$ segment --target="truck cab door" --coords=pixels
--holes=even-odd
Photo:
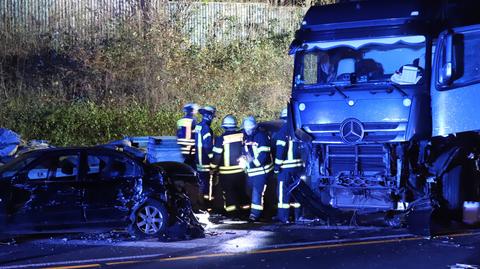
[[[445,136],[457,133],[480,130],[480,94],[480,24],[450,29],[440,34],[436,45],[434,61],[432,63],[431,99],[432,103],[432,136]]]

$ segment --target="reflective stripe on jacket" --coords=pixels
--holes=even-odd
[[[210,171],[211,167],[211,159],[213,156],[212,148],[213,150],[213,133],[209,125],[202,121],[201,123],[196,126],[195,131],[195,149],[196,155],[195,162],[196,160],[197,171],[202,172],[206,172]]]
[[[243,168],[239,164],[239,160],[242,155],[242,148],[244,136],[242,132],[236,131],[225,131],[222,135],[215,140],[215,145],[213,151],[214,156],[212,162],[212,167],[216,168],[218,167],[220,174],[229,174],[244,173]]]
[[[195,153],[195,139],[194,135],[195,129],[195,123],[196,125],[195,119],[187,117],[185,117],[177,121],[177,144],[181,146],[181,153],[185,155],[194,155]]]
[[[275,165],[283,169],[292,169],[305,166],[302,159],[300,143],[295,141],[288,135],[287,131],[287,127],[288,126],[284,125],[275,136],[276,141],[275,146],[276,144]]]
[[[247,156],[252,160],[249,164],[247,169],[247,173],[249,177],[267,174],[273,170],[273,164],[271,155],[270,140],[268,136],[264,133],[262,131],[256,130],[252,135],[248,136],[246,135],[243,149],[244,153],[243,154]]]

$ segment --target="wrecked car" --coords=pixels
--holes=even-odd
[[[130,234],[138,238],[149,237],[170,236],[179,237],[179,235],[168,235],[171,229],[181,233],[180,237],[193,237],[202,236],[203,229],[193,214],[189,199],[171,183],[174,178],[196,177],[196,173],[189,167],[181,163],[167,162],[152,164],[146,163],[143,159],[123,151],[105,147],[80,147],[76,148],[60,148],[36,150],[22,155],[0,168],[0,223],[2,231],[13,234],[28,231],[42,231],[52,229],[112,228],[127,228]]]

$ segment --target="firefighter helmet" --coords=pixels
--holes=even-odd
[[[202,108],[199,111],[199,113],[203,115],[208,114],[214,116],[216,112],[216,111],[215,107],[211,106],[206,106]]]
[[[237,121],[235,117],[233,115],[229,114],[230,115],[225,116],[222,121],[222,125],[221,125],[224,129],[235,128],[237,127]]]
[[[183,111],[183,112],[187,113],[191,113],[195,114],[198,110],[199,106],[197,104],[193,103],[189,103],[185,105],[184,104]]]
[[[252,134],[256,127],[257,127],[257,123],[254,117],[253,116],[249,116],[244,118],[242,126],[245,131],[248,135]]]

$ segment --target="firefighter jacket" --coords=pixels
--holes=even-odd
[[[244,135],[241,131],[225,131],[221,136],[215,139],[215,145],[213,149],[214,156],[212,162],[212,168],[218,168],[220,174],[231,174],[244,173],[243,168],[239,164],[239,160],[242,155],[242,151]]]
[[[177,143],[181,148],[181,153],[184,155],[189,155],[191,156],[195,154],[195,139],[194,134],[195,130],[196,120],[187,116],[177,121]]]
[[[275,161],[275,170],[277,171],[280,169],[293,169],[298,168],[304,166],[300,144],[291,138],[288,133],[287,125],[286,124],[275,134],[274,140],[276,140]]]
[[[251,136],[245,135],[244,145],[243,149],[243,153],[249,161],[247,168],[247,173],[249,177],[267,174],[273,170],[273,164],[271,155],[270,140],[268,136],[262,131],[256,130]]]
[[[203,121],[195,127],[195,145],[196,157],[195,159],[198,172],[209,172],[210,170],[211,159],[213,156],[212,148],[213,150],[213,133],[209,125]]]

